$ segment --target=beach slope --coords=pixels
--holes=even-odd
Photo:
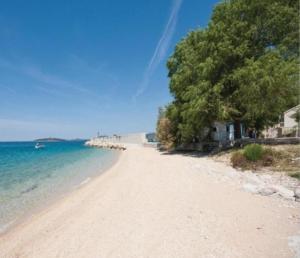
[[[219,164],[205,158],[182,155],[163,154],[152,148],[132,147],[122,153],[118,162],[104,174],[84,185],[42,212],[33,216],[27,221],[11,230],[0,238],[0,257],[26,257],[30,258],[57,257],[85,258],[90,257],[197,257],[292,257],[296,255],[289,246],[289,237],[300,231],[299,219],[300,209],[299,203],[287,201],[281,199],[255,195],[241,190],[237,182],[224,179],[221,175],[228,168],[223,164]],[[207,172],[213,169],[217,172],[213,174]]]

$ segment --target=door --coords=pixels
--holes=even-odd
[[[230,141],[234,140],[234,125],[233,124],[229,124],[229,137],[228,137]]]

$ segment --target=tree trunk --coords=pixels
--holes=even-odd
[[[235,120],[237,121],[234,121],[234,138],[237,139],[241,139],[241,124],[239,120]]]

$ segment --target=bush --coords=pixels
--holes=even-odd
[[[263,153],[263,147],[261,145],[255,144],[249,144],[251,145],[247,145],[244,149],[244,155],[246,158],[247,159],[251,161],[256,161],[262,159]]]
[[[271,156],[275,159],[289,158],[288,157],[284,152],[280,151],[270,148],[264,148],[263,153],[263,155],[270,156]]]
[[[157,137],[160,143],[165,149],[169,150],[173,148],[174,146],[174,138],[172,134],[172,125],[171,121],[167,118],[165,117],[163,117],[159,119],[157,126]]]
[[[271,167],[275,171],[283,171],[290,172],[290,176],[300,179],[299,164],[296,159],[299,155],[298,149],[292,150],[290,152],[284,151],[280,149],[278,150],[274,148],[266,147],[256,144],[251,144],[253,145],[248,145],[242,150],[234,152],[231,157],[231,162],[233,167],[238,167],[242,169],[248,169],[255,170],[262,167]]]
[[[264,154],[262,158],[262,165],[265,166],[271,166],[274,162],[274,157],[271,155],[266,155]]]
[[[271,166],[275,161],[280,159],[281,157],[282,159],[282,154],[279,152],[271,148],[265,148],[263,149],[262,164],[264,166]]]
[[[292,177],[300,180],[300,172],[293,172],[288,175]]]
[[[247,163],[247,161],[245,157],[242,152],[238,151],[236,152],[234,152],[231,157],[231,161],[232,165],[234,168],[239,167],[244,167]]]

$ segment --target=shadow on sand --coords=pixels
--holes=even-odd
[[[212,154],[208,152],[194,151],[189,151],[177,150],[171,151],[159,150],[158,148],[158,150],[161,154],[162,155],[177,155],[193,157],[197,157],[197,158],[210,156]]]

